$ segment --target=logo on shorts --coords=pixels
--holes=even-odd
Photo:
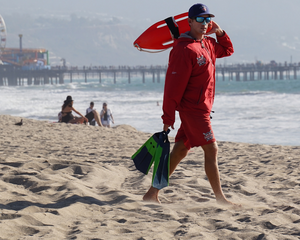
[[[210,130],[209,132],[205,133],[203,133],[204,137],[206,140],[207,141],[209,141],[213,139],[214,137],[212,131]]]
[[[206,62],[206,60],[204,56],[202,54],[198,59],[197,57],[197,62],[199,65],[200,66],[204,65]]]

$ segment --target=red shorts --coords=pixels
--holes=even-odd
[[[189,149],[193,147],[201,146],[212,143],[216,141],[211,125],[210,120],[210,116],[209,114],[203,115],[204,114],[199,115],[192,112],[180,112],[179,114],[181,121],[181,125],[179,129],[175,138],[175,142],[180,142],[178,141],[183,140],[186,147]]]

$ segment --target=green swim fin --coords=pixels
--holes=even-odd
[[[155,153],[156,152],[159,139],[160,132],[152,135],[139,149],[135,154],[133,154],[131,158],[134,162],[136,169],[137,169],[143,173],[146,174],[148,174],[149,170],[150,169],[152,164],[153,164]]]
[[[168,128],[168,132],[164,131],[160,133],[159,137],[159,141],[157,147],[154,158],[154,165],[152,181],[152,185],[154,188],[161,189],[169,185],[169,177],[170,157],[170,143],[168,139],[168,134],[170,131]]]

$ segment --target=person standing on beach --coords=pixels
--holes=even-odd
[[[175,115],[175,111],[178,110],[181,121],[181,125],[175,138],[175,144],[170,156],[170,176],[182,159],[187,155],[190,148],[201,146],[204,152],[205,168],[206,173],[218,203],[223,204],[235,205],[227,200],[222,190],[220,180],[217,158],[218,148],[210,122],[210,115],[214,99],[215,91],[215,64],[216,58],[220,58],[232,55],[234,51],[233,46],[229,37],[221,28],[217,23],[210,19],[215,16],[211,13],[206,5],[198,3],[193,5],[189,10],[188,16],[188,20],[190,27],[190,31],[183,34],[175,41],[174,46],[170,54],[168,68],[166,75],[164,92],[163,107],[163,130],[167,131],[170,126],[174,130]],[[147,193],[144,196],[142,200],[160,202],[158,196],[159,190],[151,186]],[[217,40],[205,35],[215,33]],[[212,28],[207,34],[206,32],[209,26]]]
[[[104,102],[103,105],[103,109],[101,111],[100,115],[102,123],[104,127],[110,127],[111,123],[111,121],[114,125],[114,121],[111,110],[107,108],[107,103]]]

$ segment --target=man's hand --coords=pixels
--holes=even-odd
[[[170,125],[164,124],[163,129],[163,131],[167,131],[169,127],[171,127],[174,131],[174,125],[170,126]]]
[[[220,37],[224,36],[225,33],[224,32],[221,28],[216,22],[212,21],[209,23],[209,27],[211,27],[211,30],[205,34],[208,35],[215,33],[218,37]]]

